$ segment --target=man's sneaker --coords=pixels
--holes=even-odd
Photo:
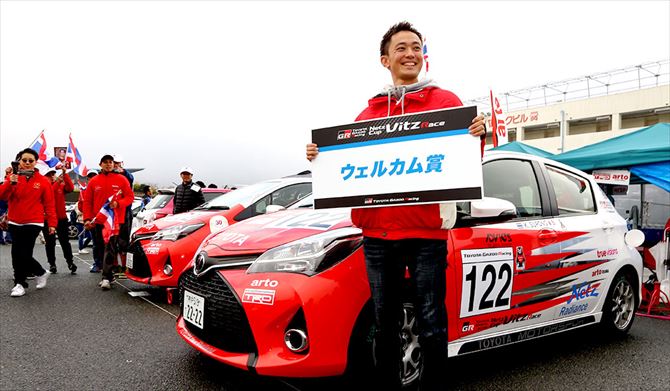
[[[51,265],[49,271],[52,274],[56,274],[57,272],[57,268],[55,264],[53,265]]]
[[[35,281],[36,279],[36,289],[41,289],[45,287],[50,273],[45,271],[45,273],[44,274],[40,276],[36,276]]]
[[[20,284],[15,284],[17,285],[13,288],[12,289],[10,295],[12,297],[19,297],[25,295],[25,288]]]
[[[99,284],[100,288],[104,290],[109,290],[111,287],[110,281],[106,279],[103,279]]]
[[[73,262],[69,262],[71,263],[68,263],[68,269],[69,269],[71,274],[74,275],[76,274],[77,267]]]
[[[89,251],[85,249],[82,249],[78,251],[78,254],[89,254]]]
[[[91,268],[90,271],[92,273],[100,273],[101,271],[99,266],[94,264]]]

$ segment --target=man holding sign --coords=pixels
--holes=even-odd
[[[374,306],[376,325],[376,377],[384,390],[400,389],[399,367],[402,351],[399,335],[402,312],[402,287],[406,267],[409,271],[416,294],[415,301],[424,365],[421,381],[421,389],[436,389],[440,371],[446,368],[447,348],[447,321],[445,304],[447,247],[445,229],[451,228],[455,221],[455,205],[451,203],[425,204],[360,208],[352,210],[352,222],[363,230],[366,267]],[[369,100],[369,105],[355,120],[360,121],[462,106],[460,99],[453,93],[439,88],[430,80],[418,81],[424,60],[422,54],[423,43],[421,34],[408,22],[401,22],[391,27],[384,35],[380,45],[381,64],[390,71],[394,86]],[[478,116],[470,122],[468,133],[481,139],[480,153],[483,153],[485,130],[483,116]],[[308,160],[313,161],[319,153],[316,143],[307,144],[306,155]]]

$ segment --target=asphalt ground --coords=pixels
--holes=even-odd
[[[51,275],[45,288],[37,291],[32,280],[26,295],[17,299],[8,296],[13,285],[10,246],[0,246],[0,390],[274,390],[338,390],[356,386],[347,383],[341,378],[300,380],[257,377],[223,365],[200,354],[179,338],[175,330],[175,320],[179,310],[178,305],[167,305],[163,291],[120,279],[109,292],[96,287],[101,275],[88,272],[92,255],[75,256],[80,273],[71,277],[62,258],[57,261],[59,273]],[[445,373],[445,389],[452,390],[666,390],[670,389],[670,322],[637,317],[629,335],[623,339],[604,338],[596,328],[580,330],[482,353],[451,359]],[[46,265],[44,246],[38,243],[35,249],[36,258]],[[128,291],[149,291],[149,297],[130,297]],[[56,256],[63,257],[58,248]]]

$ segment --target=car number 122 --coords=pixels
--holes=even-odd
[[[184,292],[183,315],[184,319],[190,323],[202,329],[203,329],[204,307],[204,298],[200,296],[185,290]]]
[[[509,309],[511,299],[513,276],[513,259],[506,260],[494,260],[482,262],[470,263],[463,262],[463,272],[461,305],[460,318],[494,312]]]

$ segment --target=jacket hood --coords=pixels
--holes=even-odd
[[[426,79],[410,85],[397,85],[399,86],[389,85],[385,86],[381,93],[374,96],[369,103],[371,105],[378,98],[385,96],[387,97],[387,117],[390,116],[391,108],[391,99],[392,97],[396,99],[396,104],[401,104],[401,113],[404,114],[404,99],[406,94],[409,93],[417,92],[425,88],[432,87],[438,87],[436,83],[431,79]]]

